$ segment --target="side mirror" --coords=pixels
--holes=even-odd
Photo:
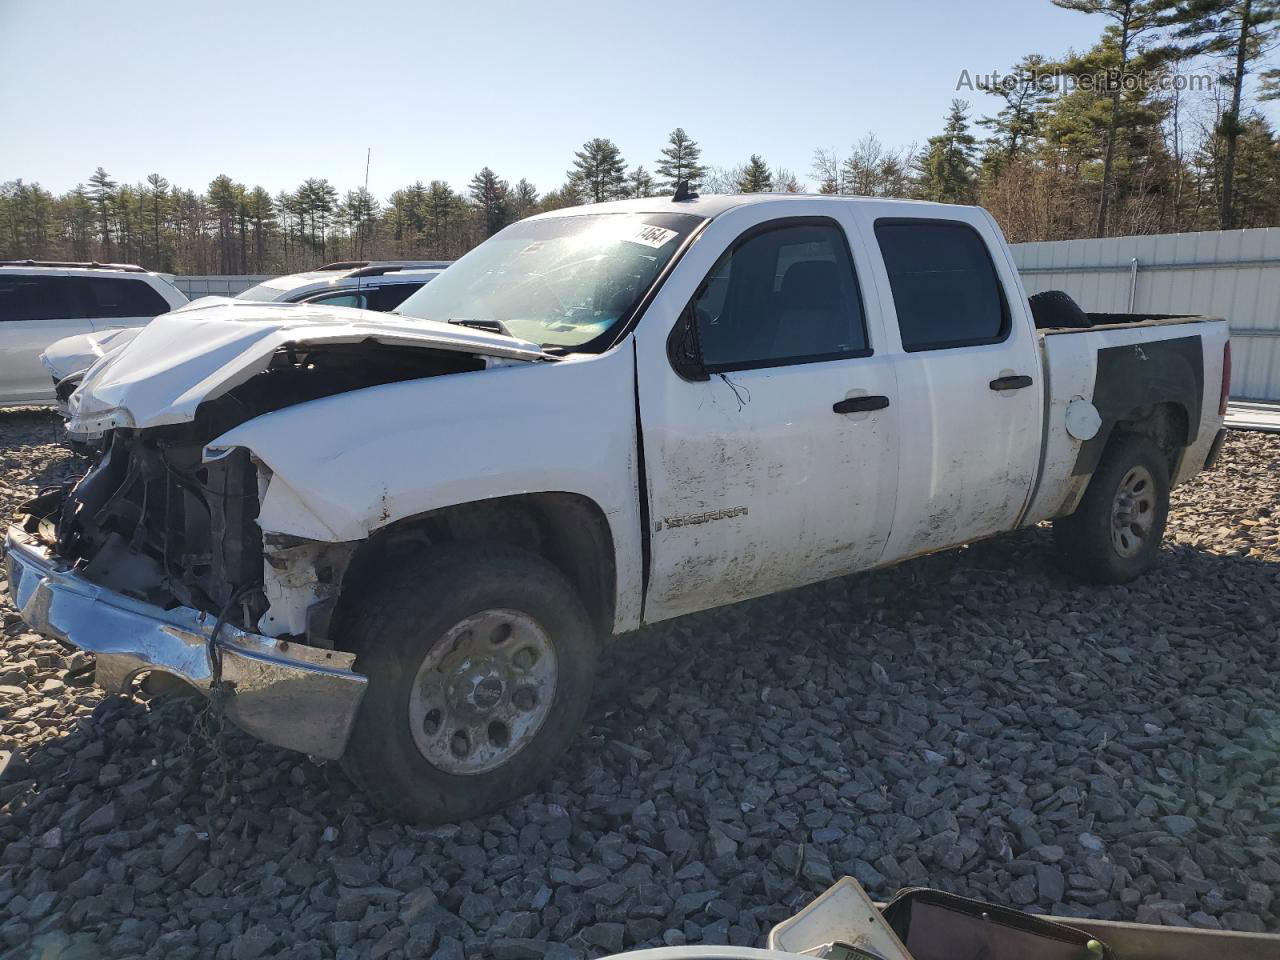
[[[683,379],[694,382],[706,381],[710,379],[703,363],[698,335],[696,315],[692,301],[681,313],[679,319],[669,335],[667,343],[668,358],[674,371]]]

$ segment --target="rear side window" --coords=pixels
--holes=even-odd
[[[73,293],[70,283],[72,278],[56,276],[7,275],[0,270],[0,321],[33,321],[55,319],[78,319],[84,317],[83,310]]]
[[[115,318],[152,317],[170,310],[169,304],[146,282],[136,279],[122,279],[103,277],[74,277],[68,279],[75,285],[84,303],[85,315],[91,318]]]
[[[417,282],[382,286],[378,288],[370,306],[371,309],[384,312],[392,310],[399,306],[408,296],[419,289],[424,284]]]
[[[844,231],[832,222],[819,219],[753,230],[722,255],[703,282],[690,307],[694,310],[703,362],[709,371],[729,371],[868,355],[869,351],[862,304]]]
[[[904,350],[911,352],[994,343],[1005,339],[1009,331],[1009,311],[985,241],[972,227],[958,222],[878,220],[874,228],[891,285]]]
[[[300,301],[304,303],[331,306],[358,308],[362,309],[368,306],[366,293],[353,291],[327,294]]]

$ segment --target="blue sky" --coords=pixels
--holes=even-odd
[[[755,153],[806,178],[815,147],[844,149],[870,130],[891,146],[923,141],[938,130],[962,69],[981,74],[1005,69],[1029,52],[1055,55],[1093,43],[1104,21],[1058,8],[1046,0],[808,0],[793,6],[773,0],[692,0],[680,4],[565,0],[537,2],[314,2],[151,0],[110,3],[0,0],[0,181],[21,177],[60,192],[83,180],[100,164],[120,181],[135,182],[156,170],[182,186],[202,188],[219,172],[276,192],[311,176],[326,176],[341,189],[360,185],[367,147],[373,148],[370,187],[379,197],[415,179],[443,178],[460,188],[485,163],[512,181],[526,175],[542,192],[560,185],[576,148],[593,135],[613,138],[628,162],[650,168],[670,129],[682,125],[704,148],[703,162],[731,167]],[[992,109],[993,98],[968,94],[978,112]]]

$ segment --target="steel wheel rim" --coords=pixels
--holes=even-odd
[[[409,725],[416,747],[430,764],[450,774],[467,775],[483,774],[509,761],[532,741],[547,718],[556,692],[558,668],[554,646],[544,629],[533,618],[514,610],[490,609],[457,622],[425,656],[414,677],[409,696]]]
[[[1141,552],[1149,541],[1154,527],[1156,498],[1154,477],[1145,466],[1138,465],[1130,468],[1126,473],[1118,488],[1113,502],[1111,532],[1114,550],[1122,557],[1131,558]]]

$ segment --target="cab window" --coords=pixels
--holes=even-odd
[[[710,373],[870,355],[865,318],[850,252],[842,228],[826,218],[805,218],[750,231],[719,258],[692,301],[703,364]]]
[[[970,225],[955,221],[903,220],[878,220],[874,228],[890,282],[904,351],[910,352],[927,351],[1001,342],[1008,336],[1011,316],[985,241]]]

